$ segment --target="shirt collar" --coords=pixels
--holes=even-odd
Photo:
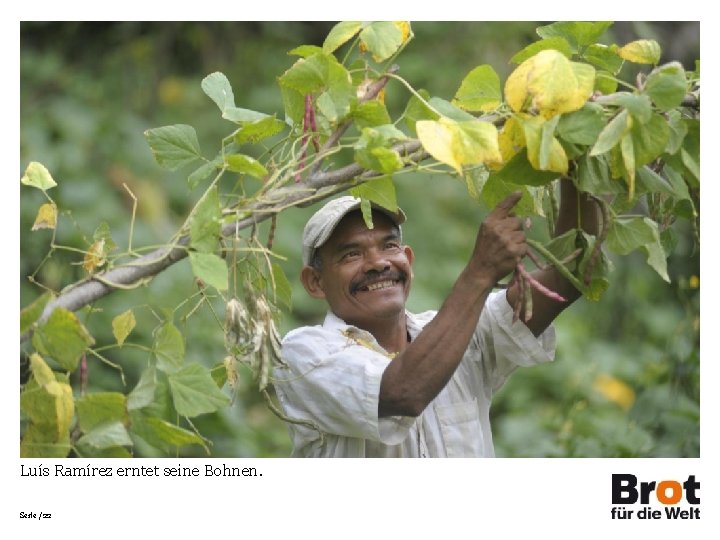
[[[331,330],[343,330],[349,327],[358,328],[351,325],[348,324],[337,316],[332,311],[328,311],[323,324],[323,328]],[[423,326],[414,314],[406,310],[407,329],[413,342],[416,339],[423,327]],[[362,331],[366,331],[357,328]]]

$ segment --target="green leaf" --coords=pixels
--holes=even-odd
[[[652,161],[663,153],[668,141],[669,135],[669,129],[668,124],[663,117],[656,113],[652,113],[650,120],[643,125],[634,122],[630,132],[634,146],[635,162],[635,166],[640,167]]]
[[[46,305],[55,296],[50,292],[48,291],[34,300],[31,304],[22,309],[20,313],[20,336],[24,335],[41,316]]]
[[[520,200],[513,208],[513,212],[519,216],[530,216],[536,214],[536,207],[531,192],[531,188],[506,181],[498,175],[491,174],[482,189],[480,197],[484,204],[489,209],[494,208],[498,203],[506,198],[510,193],[518,191],[522,192],[522,196]]]
[[[319,53],[323,52],[323,48],[313,45],[301,45],[289,51],[287,55],[295,56],[299,56],[305,58],[313,55]],[[332,52],[331,50],[326,52]]]
[[[692,175],[699,181],[700,177],[700,169],[698,164],[690,153],[683,147],[680,152],[681,159],[683,164]]]
[[[302,122],[304,115],[304,107],[305,107],[303,94],[292,88],[280,85],[280,87],[286,118],[290,122],[291,120],[293,125],[298,125],[302,126]]]
[[[659,67],[653,70],[649,75],[647,79],[643,90],[661,111],[666,111],[675,108],[681,104],[686,94],[687,88],[687,82],[685,72],[683,66],[678,62],[672,62]]]
[[[190,247],[200,252],[213,252],[217,248],[221,232],[221,211],[217,186],[213,186],[205,195],[203,199],[199,202],[190,218]]]
[[[602,94],[607,95],[611,94],[617,91],[618,83],[612,74],[606,71],[597,70],[594,85],[594,91],[599,92]]]
[[[157,374],[155,366],[150,366],[144,370],[135,388],[128,394],[127,401],[127,410],[140,409],[149,405],[154,401],[155,391],[157,384]]]
[[[296,90],[303,96],[306,94],[318,91],[325,87],[328,84],[330,65],[337,65],[337,60],[329,55],[319,53],[307,58],[297,60],[279,79],[280,85]],[[351,80],[348,73],[348,80],[351,84]]]
[[[645,124],[650,120],[652,113],[652,105],[648,97],[644,95],[636,95],[625,92],[622,92],[615,95],[609,102],[610,104],[626,108],[633,118],[638,120],[641,124]]]
[[[560,115],[556,115],[547,121],[541,116],[518,119],[522,124],[525,136],[528,161],[535,169],[563,174],[568,173],[568,160],[563,148],[554,136],[555,127],[560,119]]]
[[[146,130],[144,134],[155,158],[159,165],[169,169],[174,170],[202,158],[196,133],[194,127],[187,125],[179,124]]]
[[[157,368],[167,373],[176,371],[182,366],[185,353],[185,347],[183,337],[179,330],[174,326],[172,322],[168,321],[161,326],[156,332],[153,347],[153,352],[157,360]]]
[[[220,72],[215,72],[208,75],[202,80],[201,85],[202,90],[214,101],[223,114],[229,108],[235,107],[234,93],[230,84],[226,76]]]
[[[232,88],[226,76],[220,72],[214,72],[203,79],[201,86],[203,90],[216,104],[220,110],[223,118],[237,123],[254,122],[266,117],[269,115],[246,109],[242,109],[235,106],[234,96]]]
[[[112,321],[113,334],[118,345],[122,345],[127,337],[136,326],[136,322],[134,314],[132,310],[128,310],[115,317]]]
[[[669,283],[671,281],[667,272],[667,257],[658,233],[657,238],[654,242],[645,245],[641,247],[641,250],[645,252],[647,264],[653,268],[663,280]]]
[[[613,118],[603,129],[599,135],[597,140],[590,153],[591,157],[607,152],[619,143],[622,138],[629,130],[631,121],[627,110],[623,110]]]
[[[617,75],[624,64],[624,60],[616,54],[613,49],[605,45],[595,43],[588,46],[583,55],[584,59],[595,66],[613,75]]]
[[[335,25],[328,34],[322,46],[322,50],[327,53],[332,53],[345,43],[354,37],[362,28],[362,22],[358,21],[343,21]]]
[[[33,336],[33,345],[40,351],[55,359],[65,370],[72,372],[76,369],[81,356],[88,347],[94,343],[93,339],[74,313],[63,308],[56,308],[45,323],[39,326]]]
[[[584,145],[592,145],[597,139],[599,134],[605,126],[602,106],[592,103],[587,103],[583,108],[577,111],[561,115],[560,119],[557,126],[557,134],[563,139],[572,143]]]
[[[123,423],[118,421],[110,423],[103,424],[93,429],[78,440],[77,444],[82,447],[90,447],[98,449],[105,449],[116,446],[133,446],[132,441]]]
[[[383,103],[377,100],[371,100],[359,104],[352,112],[352,116],[355,120],[356,127],[361,130],[366,127],[375,127],[375,126],[391,124],[392,122],[386,107]]]
[[[452,104],[466,111],[490,111],[496,109],[502,103],[502,96],[499,76],[491,66],[487,65],[481,65],[470,71],[463,80],[452,101]]]
[[[132,416],[131,432],[136,434],[146,441],[151,445],[162,449],[166,449],[188,445],[195,444],[202,446],[208,451],[206,443],[200,436],[193,432],[186,430],[157,417],[150,416],[146,416],[136,411]]]
[[[547,184],[559,177],[559,173],[538,170],[533,167],[528,160],[527,154],[527,150],[523,149],[512,158],[503,168],[498,171],[491,173],[490,180],[505,182],[515,184],[516,190],[518,185],[542,186]]]
[[[69,384],[54,380],[41,385],[33,378],[23,388],[20,397],[20,407],[23,414],[30,419],[31,424],[39,427],[52,437],[46,440],[54,442],[59,442],[67,439],[74,415],[74,403],[71,388]]]
[[[350,194],[356,197],[367,200],[384,208],[393,212],[397,212],[398,208],[395,189],[391,176],[385,176],[371,180],[351,189]]]
[[[180,416],[194,417],[201,414],[214,412],[229,404],[229,398],[218,389],[210,374],[208,369],[197,363],[191,363],[175,373],[169,374],[168,379],[175,408]]]
[[[415,132],[415,125],[418,120],[436,120],[440,117],[419,99],[414,95],[412,95],[409,100],[403,115],[404,120],[409,129]],[[429,93],[423,89],[419,89],[418,94],[427,102],[430,98]]]
[[[189,256],[193,273],[198,278],[207,284],[219,290],[227,290],[228,286],[228,272],[227,265],[223,259],[217,255],[213,253],[190,252]]]
[[[34,424],[30,424],[25,431],[22,438],[20,448],[20,458],[63,458],[67,456],[72,448],[68,434],[59,440],[55,434],[46,430],[44,426]]]
[[[281,266],[274,262],[271,267],[273,279],[275,286],[274,292],[275,298],[284,304],[288,309],[292,309],[292,287]]]
[[[675,197],[680,200],[691,200],[687,185],[682,177],[674,168],[669,165],[665,165],[663,172],[667,178],[669,183],[672,185]]]
[[[573,52],[573,48],[564,37],[556,36],[545,39],[532,43],[513,56],[510,60],[511,63],[519,64],[543,50],[552,49],[559,51],[569,59],[571,59]]]
[[[562,37],[566,39],[574,49],[591,45],[597,41],[613,23],[608,21],[602,22],[579,22],[561,21],[537,28],[536,31],[539,36],[544,39],[549,39],[555,37]]]
[[[236,131],[233,137],[235,143],[239,145],[247,143],[256,143],[279,133],[285,129],[286,125],[285,123],[273,116],[269,116],[260,120],[245,124]]]
[[[474,116],[467,112],[457,107],[448,101],[438,97],[432,97],[427,102],[437,111],[444,116],[458,122],[477,120]]]
[[[634,63],[645,64],[657,64],[660,59],[662,51],[660,46],[655,40],[641,39],[627,44],[617,50],[617,54],[624,59]]]
[[[241,154],[233,154],[226,156],[225,160],[228,170],[241,174],[247,174],[256,178],[261,179],[267,175],[268,173],[267,169],[257,160],[247,155]]]
[[[76,404],[79,426],[84,433],[88,433],[99,425],[116,422],[123,422],[127,420],[126,398],[123,394],[115,392],[100,392],[96,393],[90,393],[77,399]]]
[[[659,238],[656,224],[649,219],[644,217],[624,218],[621,217],[614,220],[611,224],[608,232],[607,241],[608,248],[619,255],[626,255],[642,246],[653,242]]]
[[[680,112],[676,110],[667,112],[669,132],[668,142],[665,149],[665,152],[672,155],[677,153],[681,147],[684,139],[688,132],[687,126],[683,120]]]
[[[637,192],[665,193],[675,197],[676,195],[675,191],[670,183],[651,169],[646,166],[637,168]]]
[[[388,174],[401,169],[404,165],[398,153],[387,147],[391,145],[393,140],[386,138],[380,130],[373,128],[363,128],[361,137],[354,146],[355,154],[355,161],[363,167],[369,169]]]
[[[45,191],[57,185],[48,170],[41,163],[33,161],[29,163],[21,180],[21,183]]]
[[[205,163],[189,175],[187,179],[189,188],[192,190],[200,183],[207,179],[216,169],[220,168],[222,164],[221,160],[217,159],[210,162]]]
[[[394,54],[402,44],[402,32],[393,22],[387,21],[380,21],[371,23],[360,32],[360,40],[373,55],[373,59],[377,62],[382,62]]]

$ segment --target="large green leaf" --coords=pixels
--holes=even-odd
[[[561,37],[567,40],[575,49],[591,45],[597,41],[613,23],[608,21],[600,22],[587,22],[561,21],[537,28],[537,34],[544,39],[549,39],[555,37]]]
[[[221,210],[217,186],[213,186],[205,195],[203,199],[199,202],[190,219],[190,246],[194,249],[200,252],[212,252],[216,250],[219,241],[221,230]]]
[[[373,55],[373,59],[377,62],[382,62],[394,54],[402,44],[403,40],[402,31],[393,22],[387,21],[378,21],[370,24],[360,32],[360,40]]]
[[[494,208],[497,204],[503,200],[511,193],[519,191],[522,193],[521,199],[513,208],[513,212],[519,216],[530,216],[536,214],[537,210],[534,199],[529,187],[506,181],[497,175],[490,175],[483,187],[480,198],[488,209]]]
[[[353,196],[367,200],[391,211],[396,212],[398,208],[394,183],[391,176],[384,176],[379,178],[371,180],[351,189],[350,192]]]
[[[33,344],[38,351],[51,357],[69,372],[76,369],[81,356],[88,346],[92,345],[95,341],[78,319],[74,312],[61,308],[56,308],[45,323],[37,327],[32,340]]]
[[[204,163],[194,171],[188,175],[187,181],[190,189],[194,189],[198,185],[205,180],[216,170],[222,166],[222,159],[216,158],[215,160]]]
[[[208,451],[206,443],[200,436],[195,433],[182,428],[160,418],[143,414],[135,410],[131,416],[131,433],[136,434],[152,446],[163,449],[169,450],[178,447],[196,444],[202,446]]]
[[[243,125],[237,130],[233,136],[234,142],[239,145],[247,143],[256,143],[279,133],[286,127],[285,123],[273,116],[268,117],[252,122],[247,123]]]
[[[573,52],[573,48],[564,37],[556,36],[534,42],[527,46],[511,58],[510,62],[519,64],[530,58],[542,50],[553,49],[559,51],[569,59],[572,57]]]
[[[667,272],[666,257],[660,239],[657,224],[647,217],[639,217],[635,218],[618,218],[612,222],[607,239],[608,248],[621,255],[625,255],[636,249],[642,248],[646,254],[648,264],[666,281],[670,281]]]
[[[461,109],[448,101],[438,97],[431,97],[428,101],[429,105],[442,115],[448,118],[459,122],[476,120],[476,118],[471,114]]]
[[[31,304],[22,309],[20,313],[20,336],[24,335],[40,317],[48,301],[54,297],[52,293],[48,291],[34,300]]]
[[[45,191],[57,185],[52,176],[44,165],[35,161],[29,163],[23,176],[20,183]]]
[[[652,161],[664,152],[669,136],[669,129],[667,121],[657,113],[653,113],[648,121],[644,126],[634,122],[630,132],[633,143],[635,158],[635,167],[640,167]]]
[[[415,132],[415,125],[418,120],[437,120],[440,116],[431,109],[416,96],[412,95],[409,100],[403,115],[403,117],[408,128]],[[427,102],[430,98],[429,93],[423,89],[419,89],[418,94]]]
[[[618,56],[610,46],[599,44],[590,44],[584,52],[583,56],[588,62],[603,70],[615,75],[620,71],[624,63],[623,59]]]
[[[214,412],[229,404],[229,398],[218,389],[210,374],[208,369],[197,363],[191,363],[175,373],[168,375],[168,379],[175,408],[181,416],[194,417],[201,414]]]
[[[122,422],[118,421],[117,422],[105,423],[98,426],[91,430],[78,440],[77,444],[81,447],[91,447],[97,449],[105,449],[117,446],[132,446],[133,444],[125,426]]]
[[[22,437],[20,448],[20,458],[63,458],[67,456],[72,448],[69,437],[69,433],[60,439],[52,432],[47,431],[44,425],[30,424],[26,429]]]
[[[254,122],[267,117],[269,115],[255,111],[239,108],[235,106],[234,96],[232,88],[226,76],[220,72],[214,72],[203,79],[201,86],[204,92],[214,101],[221,111],[223,118],[238,123]]]
[[[502,96],[499,76],[490,65],[481,65],[470,71],[463,80],[452,101],[454,105],[468,111],[489,111],[498,107],[502,101]]]
[[[168,321],[161,326],[156,332],[153,347],[153,352],[157,360],[157,368],[167,373],[173,372],[177,370],[182,366],[185,354],[185,347],[184,340],[182,335],[172,322]]]
[[[241,174],[247,174],[260,180],[268,174],[267,169],[258,161],[250,156],[242,154],[233,154],[226,156],[225,160],[228,170]]]
[[[367,127],[375,127],[375,126],[391,124],[392,122],[386,107],[383,103],[377,100],[370,100],[359,104],[352,112],[352,116],[355,120],[356,126],[360,129]]]
[[[669,133],[668,140],[665,150],[665,152],[672,155],[677,153],[681,147],[685,137],[688,133],[688,128],[682,117],[681,113],[675,109],[667,113]]]
[[[354,146],[355,154],[355,161],[365,168],[377,171],[382,173],[389,174],[403,168],[404,164],[398,152],[388,147],[399,137],[389,138],[385,132],[379,128],[363,128],[361,136]],[[402,133],[398,132],[399,136],[404,137]]]
[[[140,409],[151,404],[154,400],[157,383],[157,374],[155,366],[150,366],[144,370],[137,384],[127,396],[127,410]]]
[[[533,167],[528,160],[527,154],[527,150],[523,149],[510,160],[503,168],[490,174],[490,179],[500,180],[505,183],[511,183],[515,185],[523,185],[540,186],[548,184],[553,180],[559,177],[559,173],[538,170]]]
[[[117,422],[125,422],[127,419],[126,396],[117,392],[94,392],[81,397],[76,400],[76,406],[79,426],[84,433],[88,433],[96,427],[102,424]]]
[[[226,262],[220,257],[213,253],[190,252],[189,257],[193,273],[198,278],[207,284],[220,290],[227,290],[228,286],[228,270]]]
[[[592,157],[609,151],[620,142],[623,137],[630,129],[631,120],[627,110],[622,110],[605,126],[599,135],[597,140],[590,153]]]
[[[322,48],[324,52],[329,53],[333,52],[356,35],[362,28],[362,22],[358,21],[342,21],[335,25],[328,34],[323,44]]]
[[[179,124],[146,130],[144,134],[158,164],[171,170],[175,170],[183,166],[202,158],[195,129],[188,125]]]
[[[684,98],[687,90],[687,82],[684,67],[678,62],[672,62],[659,67],[652,71],[645,82],[644,91],[661,111],[672,109],[680,105]]]
[[[594,143],[597,139],[599,134],[605,126],[602,107],[594,103],[588,103],[581,109],[574,112],[563,114],[560,119],[557,126],[557,132],[560,137],[569,142],[584,145],[589,145]]]
[[[633,119],[638,120],[640,124],[645,124],[650,120],[652,113],[652,105],[649,98],[644,95],[633,94],[626,92],[619,92],[610,99],[608,103],[616,106],[623,107],[632,115]]]

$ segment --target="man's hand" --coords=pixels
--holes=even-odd
[[[495,207],[482,224],[478,233],[473,253],[468,267],[492,285],[515,269],[527,251],[526,237],[523,231],[522,222],[511,211],[521,198],[522,194],[518,192],[513,192]]]

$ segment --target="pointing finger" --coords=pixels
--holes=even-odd
[[[504,214],[508,214],[511,209],[519,202],[522,197],[522,192],[517,191],[510,194],[502,201],[496,205],[495,210],[500,212]]]

